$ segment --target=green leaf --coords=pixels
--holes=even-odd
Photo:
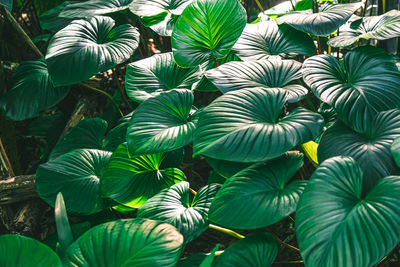
[[[206,72],[206,77],[223,93],[240,89],[257,87],[268,88],[281,88],[288,91],[288,102],[295,102],[301,100],[309,92],[306,88],[299,84],[287,84],[302,77],[301,69],[303,64],[293,60],[269,59],[271,60],[261,60],[246,62],[229,62],[219,67]]]
[[[55,219],[57,231],[58,238],[60,246],[62,253],[60,254],[64,257],[66,249],[74,242],[72,233],[68,218],[68,214],[67,213],[65,204],[62,193],[60,191],[57,195],[55,203]]]
[[[219,248],[220,244],[217,244],[214,248],[210,253],[210,254],[206,256],[199,266],[200,267],[211,267],[213,262],[216,255],[215,254]]]
[[[157,96],[150,98],[141,104],[135,111],[130,122],[127,132],[127,139],[129,152],[134,155],[157,153],[175,150],[191,143],[194,130],[197,119],[196,116],[190,117],[193,113],[192,106],[194,97],[190,90],[178,89],[161,93]]]
[[[240,267],[244,266],[249,267],[258,267],[262,266],[269,267],[274,262],[278,252],[278,247],[274,238],[269,233],[261,232],[255,232],[250,234],[245,238],[238,241],[234,243],[225,250],[217,259],[215,263],[215,267]]]
[[[128,122],[122,123],[111,130],[106,134],[108,123],[104,120],[100,118],[89,118],[81,121],[73,128],[56,144],[51,153],[49,158],[52,159],[56,158],[75,149],[85,148],[86,149],[95,149],[113,152],[121,143],[125,142],[126,131],[128,126]]]
[[[333,38],[328,41],[328,45],[335,47],[344,47],[349,46],[355,43],[360,39],[369,39],[384,40],[400,36],[400,11],[396,10],[392,10],[380,16],[375,16],[365,17],[351,23],[349,27],[343,32],[341,31],[339,36]]]
[[[177,88],[183,88],[190,89],[192,84],[200,79],[200,69],[198,66],[193,68],[182,68],[177,65],[173,59],[172,51],[169,53],[157,54],[151,57],[131,63],[127,67],[125,82],[125,87],[128,97],[135,101],[141,102],[149,98],[157,95],[161,92]]]
[[[318,165],[317,151],[319,144],[313,141],[309,141],[301,145],[302,150],[307,157],[314,166],[317,167]]]
[[[192,0],[161,0],[157,1],[147,0],[135,0],[130,6],[130,11],[140,17],[142,22],[145,26],[150,27],[157,33],[162,36],[171,36],[174,27],[178,16],[182,13],[186,6],[192,2]]]
[[[56,85],[66,85],[75,84],[86,80],[100,72],[104,72],[113,67],[128,60],[138,46],[139,38],[139,33],[136,28],[126,24],[113,28],[115,24],[114,20],[108,17],[97,16],[86,20],[75,20],[66,27],[61,30],[54,35],[49,44],[46,56],[46,60],[48,64],[51,77]]]
[[[292,3],[294,4],[296,12],[297,11],[312,9],[313,7],[313,1],[311,0],[293,0],[289,1],[285,1],[268,9],[264,11],[264,14],[270,16],[280,16],[289,13],[293,11],[293,7]]]
[[[246,24],[246,11],[241,5],[238,0],[195,0],[187,6],[178,19],[172,34],[172,45],[174,58],[178,65],[182,67],[190,67],[198,65],[213,58],[221,58],[227,55],[242,32]]]
[[[396,215],[400,213],[400,177],[394,176],[385,177],[379,181],[365,197],[362,196],[363,172],[354,159],[347,157],[334,157],[323,162],[313,174],[300,200],[296,214],[296,233],[301,255],[304,260],[306,266],[373,266],[392,250],[400,240],[400,217]]]
[[[46,201],[49,205],[54,206],[58,192],[62,192],[66,202],[67,211],[71,213],[90,214],[100,211],[104,208],[104,204],[100,194],[100,189],[99,180],[103,170],[108,163],[111,153],[99,150],[91,149],[78,149],[60,156],[46,163],[39,166],[36,175],[36,188],[39,195],[42,199]]]
[[[111,13],[127,9],[133,0],[89,0],[91,1],[80,2],[76,2],[68,3],[62,11],[59,16],[67,18],[82,18],[89,17]]]
[[[399,137],[395,139],[391,145],[391,153],[398,167],[400,167],[400,137]]]
[[[185,180],[185,176],[183,172],[178,169],[167,166],[162,161],[168,161],[168,154],[161,153],[157,154],[151,154],[134,157],[130,157],[128,152],[126,143],[120,145],[112,155],[109,163],[103,174],[101,181],[101,188],[102,192],[105,196],[113,199],[120,203],[130,207],[138,208],[144,204],[147,200],[158,193],[163,189],[167,188],[175,184]]]
[[[0,266],[14,267],[35,267],[39,266],[44,267],[61,267],[63,266],[57,254],[53,251],[47,246],[36,240],[31,238],[18,235],[0,235],[0,255],[2,255],[0,258]]]
[[[250,166],[252,164],[250,163],[246,163],[229,161],[225,160],[220,160],[207,157],[206,160],[213,169],[216,172],[223,177],[227,179],[234,175],[240,171]]]
[[[307,182],[303,180],[298,180],[288,183],[294,175],[303,165],[303,155],[297,152],[289,152],[283,156],[264,163],[255,164],[239,172],[227,180],[217,194],[211,205],[209,213],[209,220],[212,222],[222,226],[236,229],[255,229],[269,226],[281,220],[295,211],[301,194]]]
[[[372,122],[371,128],[367,135],[358,134],[340,122],[337,122],[324,133],[321,139],[318,149],[318,161],[322,162],[327,159],[336,156],[348,156],[354,158],[360,166],[364,174],[364,190],[369,190],[379,179],[392,174],[400,172],[391,154],[391,145],[396,138],[400,136],[400,110],[390,110],[378,114]]]
[[[189,201],[189,182],[181,182],[165,189],[145,202],[138,210],[137,216],[166,222],[176,227],[183,236],[186,243],[192,241],[208,228],[208,221],[207,219],[208,211],[212,201],[220,186],[216,184],[206,186],[200,189],[195,196],[191,204]]]
[[[358,3],[344,4],[340,4],[334,5],[330,3],[326,3],[321,6],[318,13],[313,13],[312,9],[307,10],[303,11],[296,11],[278,18],[276,20],[279,25],[285,23],[296,29],[313,35],[320,36],[326,36],[330,34],[336,30],[342,25],[346,23],[347,21],[360,6],[361,6],[362,2],[356,2]]]
[[[45,30],[50,30],[48,31],[56,32],[67,26],[74,19],[70,18],[63,18],[59,16],[60,14],[66,6],[72,3],[77,3],[74,1],[66,1],[54,8],[47,11],[46,12],[39,16],[39,20],[41,28]]]
[[[64,266],[72,266],[70,267],[85,266],[97,267],[106,266],[169,266],[173,267],[178,261],[182,248],[183,237],[174,227],[168,224],[147,219],[135,218],[137,219],[119,220],[103,224],[95,227],[91,229],[84,234],[69,248],[68,253],[64,260]]]
[[[11,12],[13,7],[13,0],[0,0],[0,5],[4,6],[9,12]]]
[[[356,131],[361,133],[366,131],[374,117],[378,112],[400,107],[400,74],[395,64],[393,57],[382,50],[374,47],[364,46],[356,49],[347,53],[344,58],[344,69],[341,64],[335,57],[328,55],[319,55],[306,59],[303,65],[303,76],[304,80],[318,98],[333,107],[337,113],[340,119]]]
[[[15,71],[12,78],[12,88],[4,95],[0,99],[0,106],[8,118],[19,121],[35,117],[42,111],[52,107],[62,100],[69,92],[70,88],[68,87],[55,87],[49,75],[46,63],[43,59],[35,61],[26,61],[21,63]]]
[[[279,116],[286,102],[287,92],[276,89],[251,88],[253,89],[243,89],[227,93],[218,98],[200,112],[198,123],[193,142],[194,155],[202,154],[211,158],[244,162],[257,162],[278,157],[295,146],[314,139],[321,131],[324,123],[321,115],[309,111],[303,108],[297,108],[284,117]]]
[[[254,24],[247,24],[240,37],[233,47],[233,51],[243,60],[248,61],[263,59],[266,59],[272,56],[285,56],[289,54],[310,56],[315,55],[315,46],[311,37],[304,33],[296,30],[287,25],[277,25],[275,21],[270,20],[268,21],[264,21]]]

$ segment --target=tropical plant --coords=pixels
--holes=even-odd
[[[302,264],[306,266],[371,266],[385,262],[400,262],[400,155],[400,58],[384,49],[393,37],[400,37],[400,10],[373,13],[373,2],[290,0],[264,10],[261,2],[254,0],[260,11],[257,18],[251,17],[247,0],[111,0],[63,1],[47,5],[33,4],[35,17],[44,35],[34,36],[39,49],[12,17],[12,8],[23,8],[28,1],[1,1],[1,13],[18,32],[12,35],[18,36],[34,53],[18,64],[11,63],[20,57],[12,54],[12,41],[1,43],[0,85],[6,88],[0,99],[0,107],[7,118],[25,127],[28,121],[30,134],[44,136],[41,158],[34,165],[36,193],[55,211],[56,234],[42,242],[17,234],[0,235],[0,266],[269,266],[273,264]],[[71,100],[78,103],[72,112],[70,106]],[[67,123],[64,118],[64,112],[72,116]],[[2,82],[3,73],[13,76]],[[113,84],[104,90],[104,82]],[[84,109],[92,110],[82,115]]]

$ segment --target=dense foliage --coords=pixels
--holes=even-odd
[[[34,168],[36,193],[49,205],[55,208],[56,246],[47,246],[35,239],[15,234],[0,235],[0,266],[269,266],[273,264],[303,264],[307,266],[372,266],[383,261],[398,262],[400,235],[400,175],[400,58],[383,49],[386,40],[400,36],[400,11],[392,10],[380,15],[369,2],[346,3],[333,1],[292,0],[281,3],[253,17],[239,0],[89,0],[85,1],[60,1],[43,10],[34,4],[43,33],[36,43],[45,52],[41,58],[8,65],[13,76],[0,99],[0,107],[7,118],[14,121],[30,120],[30,132],[44,132],[47,137],[39,162]],[[108,98],[100,115],[78,120],[63,133],[55,131],[65,99],[82,89]],[[195,251],[187,249],[208,230],[213,229],[240,240],[220,242],[209,241],[214,249],[196,246]],[[13,8],[23,6],[25,1],[1,1],[2,14],[11,15]],[[1,46],[1,61],[14,62],[12,48],[5,42]],[[107,78],[112,73],[113,88],[103,91],[95,82]],[[154,48],[150,42],[149,33],[158,38]],[[79,225],[88,220],[91,226],[78,230]],[[59,134],[51,137],[52,130]],[[200,174],[194,170],[199,165]]]

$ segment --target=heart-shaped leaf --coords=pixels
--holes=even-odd
[[[289,152],[283,156],[264,163],[255,164],[241,171],[230,178],[225,182],[213,201],[210,208],[209,215],[210,221],[223,226],[236,229],[255,229],[268,226],[281,220],[295,211],[301,194],[307,182],[303,180],[295,180],[289,184],[288,182],[303,164],[303,155],[297,152]]]
[[[147,0],[134,0],[130,6],[131,12],[135,14],[141,18],[141,20],[145,26],[150,27],[157,33],[163,36],[171,36],[175,24],[178,17],[183,11],[193,0],[161,0],[157,1]]]
[[[241,34],[246,24],[246,11],[241,5],[238,0],[195,0],[187,6],[178,19],[172,34],[172,45],[174,58],[178,65],[185,67],[190,67],[195,66],[214,58],[221,58],[227,55],[238,38]]]
[[[63,266],[59,258],[56,253],[47,246],[40,242],[34,239],[27,237],[19,235],[8,235],[0,235],[0,255],[2,255],[0,258],[0,266],[9,267],[13,266],[34,267],[40,266],[43,267],[61,267]]]
[[[217,267],[244,267],[242,266],[251,267],[270,266],[274,262],[278,252],[278,247],[274,238],[269,233],[261,232],[255,232],[250,234],[245,238],[238,241],[234,243],[225,250],[217,259],[214,266]]]
[[[304,11],[296,11],[278,18],[276,20],[278,24],[284,23],[288,24],[294,28],[307,33],[318,36],[327,36],[333,32],[346,22],[360,6],[361,6],[362,2],[356,2],[358,3],[344,4],[339,4],[335,5],[330,3],[325,3],[319,8],[319,12],[315,13],[311,9]]]
[[[193,95],[190,90],[178,89],[164,92],[143,102],[135,111],[130,122],[127,132],[127,139],[129,152],[134,155],[156,153],[170,151],[183,147],[191,142],[197,119],[195,115],[191,118],[193,111],[192,107],[193,101]]]
[[[349,29],[345,32],[340,32],[340,35],[329,40],[328,45],[335,47],[342,47],[349,46],[355,43],[360,39],[369,39],[384,40],[400,36],[400,11],[396,10],[392,10],[380,16],[375,16],[365,17],[355,21],[350,24]]]
[[[315,55],[315,46],[311,37],[304,33],[296,30],[287,25],[277,25],[275,21],[270,20],[268,21],[264,21],[254,24],[247,24],[240,37],[233,47],[233,51],[243,60],[253,60],[266,59],[272,56],[284,56],[287,54],[299,54],[309,56]]]
[[[135,218],[136,219],[119,220],[99,225],[91,229],[84,234],[68,249],[67,254],[63,261],[65,266],[78,267],[89,266],[93,267],[110,266],[175,266],[178,260],[182,249],[183,237],[174,227],[168,224],[147,219]]]
[[[197,128],[195,133],[193,146],[195,155],[202,154],[212,158],[243,162],[257,162],[278,157],[295,146],[313,139],[321,132],[323,125],[323,119],[321,115],[309,111],[303,108],[297,108],[284,117],[279,116],[286,101],[287,93],[281,90],[275,89],[251,88],[253,89],[243,89],[227,93],[218,98],[200,112]]]
[[[75,20],[66,27],[61,30],[54,35],[49,44],[46,56],[46,60],[48,64],[51,77],[56,85],[68,85],[78,83],[86,80],[98,73],[106,71],[115,66],[128,60],[138,46],[139,38],[139,33],[136,28],[126,24],[113,28],[115,24],[114,20],[108,17],[97,16],[86,20]]]
[[[172,53],[164,53],[162,54],[157,54],[151,57],[131,63],[127,68],[125,82],[125,87],[127,94],[132,100],[140,102],[157,95],[161,92],[177,88],[183,88],[190,89],[192,84],[199,80],[201,75],[200,69],[199,67],[187,68],[182,68],[177,65],[173,59]]]
[[[55,87],[49,75],[46,63],[44,59],[41,59],[36,61],[26,61],[21,63],[15,71],[12,78],[13,87],[4,95],[0,99],[0,106],[8,118],[19,121],[35,117],[42,111],[51,107],[52,107],[62,100],[69,92],[70,88],[68,87]]]
[[[89,1],[68,3],[63,9],[59,16],[67,18],[82,18],[89,17],[111,13],[126,9],[127,9],[133,0],[91,0]]]
[[[184,237],[186,244],[197,237],[208,228],[208,222],[207,217],[209,208],[220,186],[216,184],[206,186],[200,189],[195,196],[191,204],[189,201],[189,182],[181,182],[165,189],[145,202],[138,211],[137,217],[140,217],[163,221],[175,226]]]
[[[58,191],[63,194],[68,212],[84,214],[90,214],[100,211],[104,208],[104,204],[100,194],[100,187],[99,180],[104,169],[107,165],[111,155],[110,152],[92,149],[77,149],[39,166],[36,173],[36,188],[39,196],[49,204],[54,207],[55,202]]]
[[[341,63],[334,57],[329,55],[319,55],[306,59],[303,65],[303,76],[304,80],[311,88],[314,93],[319,99],[333,107],[342,121],[358,132],[365,132],[372,120],[378,112],[400,107],[400,73],[395,64],[393,57],[385,53],[383,50],[368,46],[360,47],[346,54],[344,58],[344,69]]]
[[[224,93],[235,90],[255,87],[272,88],[281,88],[288,91],[288,102],[295,102],[302,99],[308,92],[306,88],[299,84],[286,85],[294,80],[301,78],[302,76],[301,70],[302,64],[293,60],[269,59],[271,60],[260,60],[248,62],[229,62],[219,67],[206,72],[206,76],[220,91]]]
[[[301,197],[296,214],[296,233],[300,251],[306,266],[373,266],[394,248],[400,240],[400,201],[399,197],[400,191],[400,177],[394,176],[386,177],[378,181],[374,188],[364,197],[362,193],[363,172],[354,159],[347,157],[334,157],[323,162],[313,174],[306,188]]]
[[[378,114],[372,122],[371,130],[365,135],[356,133],[341,122],[337,122],[324,133],[321,139],[318,149],[318,161],[322,162],[327,159],[336,156],[348,156],[354,158],[360,166],[364,174],[364,190],[369,190],[380,179],[400,171],[397,166],[391,154],[391,145],[396,138],[400,136],[400,110],[390,110]]]
[[[168,154],[161,153],[157,154],[149,154],[136,157],[131,157],[128,152],[126,143],[120,145],[112,155],[109,163],[103,174],[101,181],[101,190],[104,195],[117,201],[120,203],[130,207],[138,208],[144,204],[147,200],[158,193],[163,189],[185,180],[185,176],[183,172],[178,169],[171,167],[164,163],[170,161],[167,159]]]
[[[106,134],[108,123],[104,120],[100,118],[88,118],[80,122],[65,135],[56,145],[53,149],[49,157],[52,159],[76,149],[83,148],[104,150],[113,152],[121,143],[125,142],[126,131],[128,126],[128,122],[122,123],[111,130]]]

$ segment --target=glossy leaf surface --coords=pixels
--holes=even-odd
[[[309,111],[303,108],[297,108],[284,117],[280,117],[281,110],[286,102],[287,93],[280,90],[255,88],[251,89],[243,89],[227,93],[217,99],[201,111],[194,138],[194,155],[200,154],[217,159],[245,162],[256,162],[274,158],[281,155],[295,146],[313,139],[319,134],[323,126],[323,118],[318,114]]]
[[[209,221],[225,227],[236,229],[255,229],[265,227],[275,223],[281,220],[295,211],[301,194],[306,185],[306,181],[298,180],[288,183],[289,181],[303,164],[303,155],[295,152],[289,152],[283,156],[264,163],[255,164],[241,171],[230,178],[225,182],[212,203],[209,213]]]
[[[76,20],[71,23],[53,36],[49,44],[46,56],[46,60],[48,64],[51,77],[56,85],[68,85],[78,83],[86,80],[98,73],[106,71],[115,66],[128,60],[138,46],[139,40],[139,33],[136,28],[126,24],[114,28],[115,23],[114,20],[108,17],[97,16],[86,20]]]
[[[157,95],[161,92],[173,89],[180,88],[190,89],[192,84],[200,79],[200,67],[186,68],[181,68],[174,61],[172,53],[164,53],[162,54],[157,54],[148,58],[134,62],[128,65],[125,80],[125,88],[128,96],[133,100],[140,102]]]
[[[315,47],[312,39],[305,33],[296,30],[287,25],[277,25],[275,21],[271,20],[264,21],[254,24],[247,24],[238,40],[233,47],[233,51],[243,60],[255,60],[266,59],[272,56],[284,56],[287,54],[298,54],[308,56],[315,55]]]
[[[104,195],[117,201],[120,203],[130,207],[138,208],[144,204],[147,200],[158,193],[163,189],[185,180],[185,176],[183,172],[178,169],[163,165],[163,161],[167,161],[167,154],[162,153],[156,154],[150,154],[134,157],[130,156],[127,149],[126,143],[120,145],[112,155],[109,163],[103,174],[101,181],[101,190]]]
[[[89,266],[93,267],[112,266],[175,266],[180,256],[183,239],[182,235],[171,225],[164,223],[146,219],[136,218],[137,219],[119,220],[99,225],[91,229],[84,234],[70,247],[64,260],[64,266]]]
[[[226,56],[229,52],[234,44],[241,34],[246,24],[246,11],[241,5],[238,0],[195,0],[186,7],[177,21],[171,37],[174,58],[178,65],[185,67],[190,67],[198,65],[213,58],[220,58]]]
[[[60,17],[71,18],[82,18],[89,17],[106,14],[115,12],[129,8],[129,4],[134,0],[90,0],[90,1],[70,3],[64,7],[61,13],[60,12]]]
[[[130,122],[127,132],[127,139],[129,152],[134,155],[157,153],[175,150],[189,144],[192,140],[193,133],[196,127],[196,122],[197,118],[195,116],[191,117],[193,113],[192,106],[194,97],[190,90],[176,89],[161,94],[149,99],[141,104],[135,111]]]
[[[78,149],[62,155],[44,164],[40,165],[36,173],[36,188],[39,195],[42,199],[46,201],[49,205],[54,206],[58,192],[62,192],[68,212],[74,213],[89,214],[100,211],[105,207],[100,192],[100,178],[104,168],[107,166],[111,153],[99,150],[91,149]]]
[[[400,193],[400,176],[390,176],[382,179],[370,190],[366,196],[362,198],[363,171],[351,157],[335,157],[324,161],[313,174],[300,200],[296,214],[296,233],[301,255],[307,266],[373,266],[392,250],[399,241],[400,231],[400,219],[398,215],[400,211],[400,201],[398,197]]]
[[[195,196],[191,204],[189,201],[189,182],[180,182],[162,191],[145,202],[144,205],[139,208],[137,217],[140,217],[163,221],[175,226],[184,237],[186,244],[197,237],[208,228],[208,222],[207,217],[209,208],[220,186],[216,184],[206,186],[200,189]]]

